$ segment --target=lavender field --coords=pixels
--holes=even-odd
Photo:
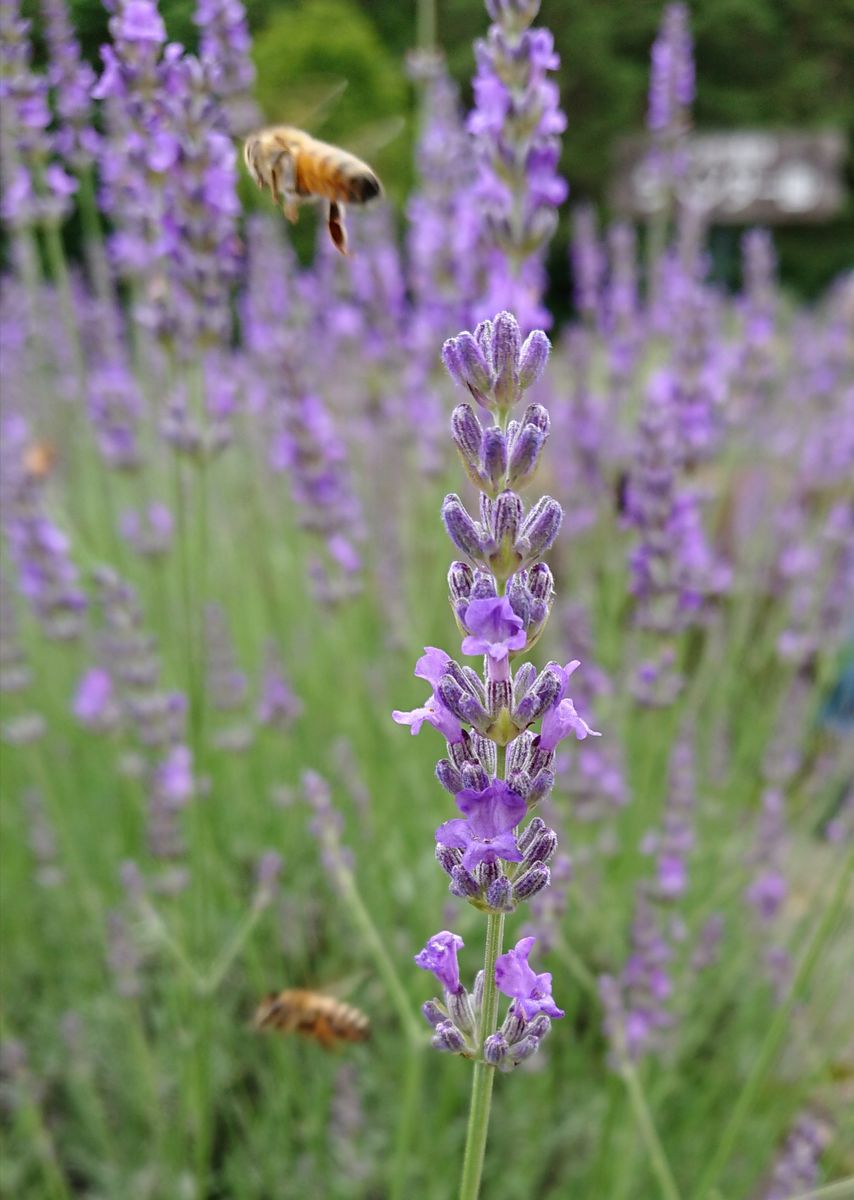
[[[736,293],[712,282],[705,216],[679,198],[696,88],[688,9],[665,7],[649,64],[649,163],[666,201],[648,228],[610,222],[573,198],[559,167],[561,139],[573,137],[554,77],[559,63],[538,0],[486,0],[468,113],[438,53],[421,49],[408,64],[419,112],[413,188],[402,215],[388,201],[346,212],[351,255],[338,254],[320,218],[311,262],[296,254],[287,221],[247,178],[239,151],[259,125],[250,37],[241,0],[197,0],[198,53],[170,42],[155,0],[107,0],[110,40],[95,71],[83,57],[64,0],[42,0],[38,39],[16,0],[0,0],[2,132],[2,586],[0,590],[2,820],[0,1042],[0,1194],[20,1200],[447,1200],[837,1200],[854,1196],[854,904],[854,273],[807,306],[779,285],[772,234],[747,230]],[[316,1021],[307,1036],[256,1027],[263,996],[308,988],[365,1013],[371,1037],[350,1041]],[[559,221],[571,225],[572,321],[555,322],[547,301],[546,253]]]

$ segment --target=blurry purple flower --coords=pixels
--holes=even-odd
[[[163,799],[175,804],[182,804],[192,797],[194,790],[194,782],[192,770],[192,753],[187,746],[179,745],[172,748],[156,769],[154,779],[157,792]]]
[[[495,982],[499,991],[513,999],[512,1009],[525,1021],[529,1021],[541,1012],[552,1018],[564,1017],[564,1011],[557,1008],[552,997],[552,977],[550,973],[535,974],[527,961],[536,938],[526,937],[519,940],[514,948],[497,958],[495,968]]]
[[[91,668],[82,677],[75,693],[72,708],[74,714],[83,724],[93,727],[99,727],[114,711],[114,685],[110,674],[102,668]]]

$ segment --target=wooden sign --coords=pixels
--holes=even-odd
[[[832,131],[811,133],[755,131],[690,134],[679,152],[682,160],[675,190],[678,201],[701,211],[711,223],[746,223],[775,224],[824,221],[839,211],[845,198],[841,172],[847,146],[843,134]],[[645,219],[662,210],[668,201],[654,147],[648,138],[631,138],[618,143],[616,173],[611,195],[612,206],[621,214]]]

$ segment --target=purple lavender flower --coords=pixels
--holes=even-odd
[[[510,788],[503,780],[493,779],[486,787],[479,790],[471,788],[461,790],[456,796],[456,802],[465,819],[458,818],[447,821],[438,828],[435,835],[437,844],[463,851],[462,865],[469,872],[482,863],[492,863],[500,859],[511,862],[521,862],[523,857],[512,831],[526,813],[525,800]]]
[[[127,510],[121,514],[119,521],[119,530],[122,536],[139,555],[154,558],[165,555],[171,547],[174,525],[171,510],[161,503],[153,502],[142,511]]]
[[[473,81],[475,105],[467,124],[473,136],[480,174],[474,189],[474,201],[482,215],[486,245],[491,250],[479,312],[491,312],[500,306],[514,309],[523,328],[547,327],[551,318],[540,302],[544,286],[543,251],[557,224],[556,210],[567,196],[567,183],[558,175],[559,137],[566,125],[556,84],[547,77],[560,65],[551,34],[547,29],[528,29],[537,14],[538,4],[523,6],[487,6],[494,21],[485,40],[476,43],[477,72]]]
[[[118,715],[114,699],[114,686],[112,678],[106,670],[96,667],[88,670],[79,682],[73,701],[72,709],[75,717],[85,725],[95,728],[105,728],[114,723]]]
[[[778,1155],[771,1172],[767,1185],[761,1193],[761,1200],[783,1200],[812,1191],[819,1182],[819,1161],[823,1152],[830,1143],[832,1131],[827,1122],[806,1111],[798,1117]]]
[[[489,674],[492,679],[509,678],[509,652],[523,650],[527,641],[523,621],[513,610],[508,598],[504,596],[472,600],[464,610],[463,623],[468,632],[461,646],[462,653],[468,655],[486,654],[488,660]]]
[[[30,21],[22,20],[17,0],[6,0],[0,12],[0,124],[2,154],[0,160],[3,187],[2,218],[12,229],[22,229],[41,220],[60,222],[71,211],[71,197],[78,186],[52,158],[55,140],[50,131],[51,115],[48,99],[48,79],[31,71]]]
[[[528,1022],[540,1012],[551,1018],[562,1018],[565,1012],[557,1007],[552,997],[551,986],[552,977],[550,973],[535,974],[527,961],[537,938],[526,937],[519,940],[514,948],[497,958],[495,968],[495,980],[499,991],[513,999],[512,1010]]]
[[[589,736],[602,736],[599,732],[592,729],[577,713],[572,699],[566,696],[570,676],[580,665],[579,660],[574,660],[562,668],[553,663],[553,668],[559,680],[559,691],[543,716],[539,745],[542,750],[553,751],[559,742],[571,732],[580,741]]]
[[[245,8],[240,0],[198,0],[194,20],[200,30],[199,55],[212,91],[223,101],[230,130],[236,136],[241,136],[261,123],[261,113],[251,94],[256,74],[251,55],[251,42]]]
[[[285,674],[275,646],[270,642],[267,647],[260,695],[257,706],[256,714],[259,722],[283,731],[289,728],[302,712],[302,703],[293,690]]]
[[[447,931],[441,931],[429,939],[424,949],[415,956],[415,961],[418,966],[433,973],[441,986],[449,993],[459,993],[462,989],[457,958],[458,951],[464,946],[463,939],[454,933]]]
[[[459,743],[462,739],[462,727],[459,720],[447,708],[437,694],[438,685],[446,672],[451,658],[443,651],[434,647],[425,647],[425,654],[418,660],[414,673],[417,677],[427,680],[433,689],[433,693],[421,707],[408,711],[393,710],[392,717],[396,723],[410,726],[412,735],[417,735],[425,720],[435,728],[451,743]]]
[[[686,168],[685,137],[690,126],[691,109],[695,91],[695,75],[688,9],[684,3],[671,3],[665,9],[659,33],[652,47],[647,125],[652,135],[653,145],[648,165],[659,199],[655,207],[660,207],[662,191],[667,205],[677,182]]]
[[[58,154],[75,169],[88,169],[94,161],[99,149],[99,137],[92,124],[92,92],[95,76],[91,66],[82,59],[80,45],[70,20],[65,0],[42,0],[45,34],[50,57],[48,77],[53,94],[58,121],[55,143]]]
[[[638,889],[631,933],[631,952],[619,979],[604,975],[600,980],[600,993],[605,1011],[604,1027],[618,1062],[625,1056],[633,1061],[660,1047],[663,1032],[673,1024],[668,1002],[672,993],[672,983],[668,969],[673,951],[662,930],[660,920],[647,895],[646,889],[642,886]]]

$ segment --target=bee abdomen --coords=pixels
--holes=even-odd
[[[366,203],[380,195],[381,191],[381,186],[378,179],[371,172],[363,172],[352,176],[346,180],[347,198],[350,203]]]

